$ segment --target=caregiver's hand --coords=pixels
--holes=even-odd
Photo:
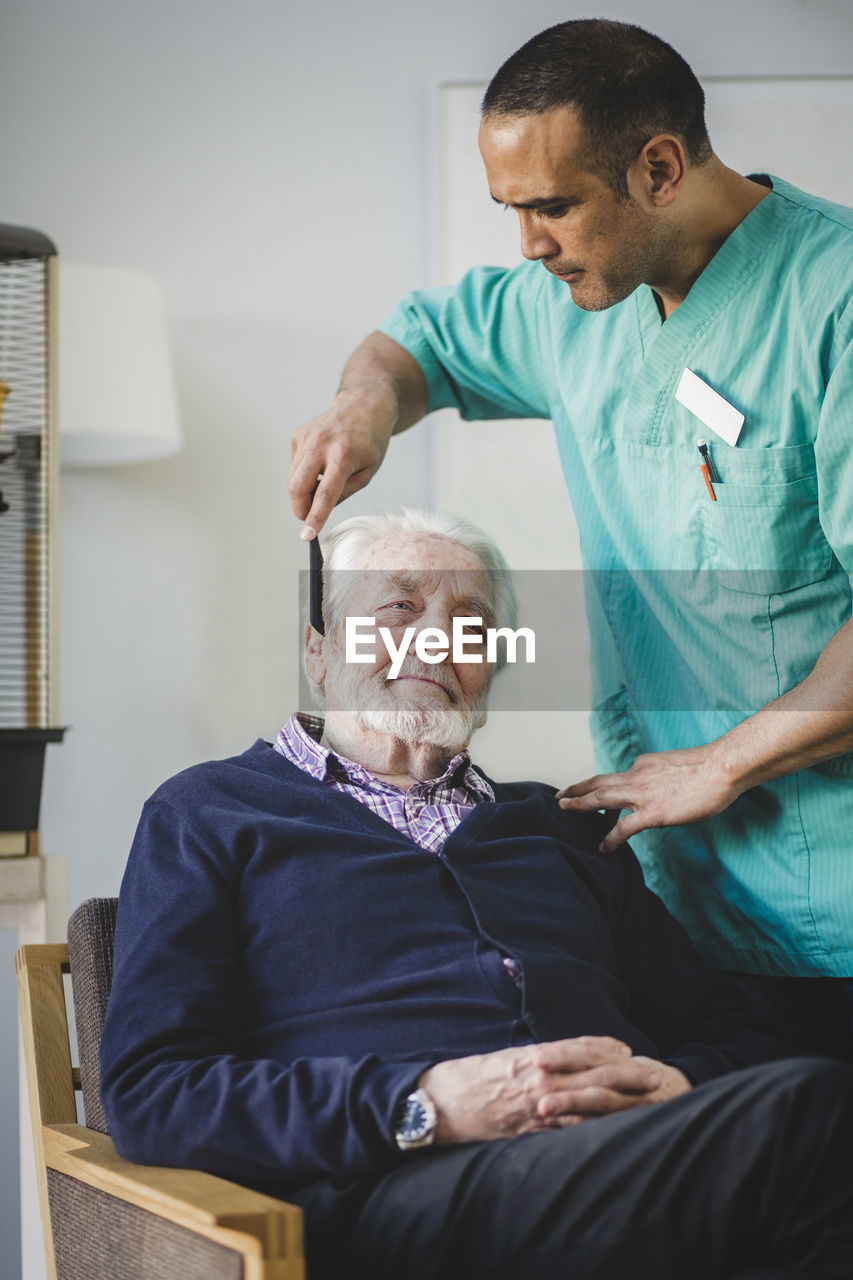
[[[558,791],[559,807],[570,811],[629,810],[614,825],[600,846],[601,852],[611,852],[634,835],[648,828],[680,825],[713,815],[728,807],[749,784],[734,777],[731,771],[723,767],[718,741],[694,748],[640,755],[626,772],[596,775]]]

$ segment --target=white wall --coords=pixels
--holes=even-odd
[[[70,858],[70,901],[116,891],[140,804],[162,777],[199,758],[239,750],[258,734],[270,735],[289,711],[296,691],[295,574],[306,562],[284,490],[290,429],[329,402],[345,354],[406,289],[427,279],[432,218],[428,174],[434,87],[441,80],[483,79],[528,35],[552,22],[593,12],[638,21],[665,36],[704,74],[848,73],[853,59],[853,6],[846,0],[639,0],[603,6],[569,0],[434,0],[416,5],[400,0],[233,0],[6,0],[0,25],[0,118],[3,122],[0,221],[36,226],[53,236],[66,259],[143,269],[159,277],[167,298],[187,447],[175,461],[63,476],[62,555],[62,714],[71,728],[65,746],[50,748],[43,814],[43,845]],[[349,510],[431,498],[429,431],[420,430],[394,445],[380,479]],[[14,1019],[12,976],[0,974],[0,1017]],[[0,1110],[14,1114],[14,1081],[3,1076]],[[9,1156],[0,1183],[14,1186],[15,1164]],[[18,1265],[5,1253],[3,1274],[13,1280]],[[12,1223],[0,1221],[0,1236],[12,1239]]]

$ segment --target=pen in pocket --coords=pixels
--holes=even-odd
[[[719,477],[708,449],[707,443],[703,440],[698,440],[697,445],[700,455],[701,461],[700,466],[711,500],[716,501],[716,495],[713,486],[714,482],[719,483]]]

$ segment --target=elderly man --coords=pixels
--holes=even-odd
[[[240,756],[191,768],[160,787],[145,807],[122,886],[112,995],[103,1040],[103,1095],[118,1150],[134,1160],[199,1167],[287,1195],[307,1211],[310,1276],[399,1277],[718,1277],[757,1263],[789,1266],[786,1274],[841,1277],[853,1272],[853,1076],[845,1065],[817,1059],[770,1063],[780,1049],[749,996],[707,965],[644,882],[628,847],[602,854],[600,818],[562,812],[552,789],[538,783],[493,783],[471,764],[466,744],[484,717],[493,664],[450,652],[435,662],[403,649],[403,639],[464,630],[466,656],[482,657],[483,631],[513,622],[509,578],[498,552],[477,529],[452,518],[407,514],[346,521],[327,542],[325,637],[308,629],[308,674],[325,695],[326,721],[293,717],[273,745],[260,741]],[[361,661],[347,661],[346,618],[372,619],[384,641]]]

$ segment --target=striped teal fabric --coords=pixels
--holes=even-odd
[[[456,287],[409,294],[382,328],[416,356],[429,380],[431,409],[455,404],[465,418],[551,417],[582,538],[594,661],[594,735],[601,769],[626,769],[638,752],[694,745],[712,740],[806,676],[829,638],[850,615],[853,554],[853,211],[819,200],[774,177],[772,191],[731,234],[665,325],[647,286],[605,312],[583,312],[574,305],[568,288],[537,264],[473,270]],[[747,792],[725,813],[687,828],[645,832],[633,842],[650,881],[706,953],[729,968],[763,974],[853,975],[853,756],[847,755]],[[735,447],[714,436],[673,394],[686,366],[746,416]],[[712,502],[700,471],[696,437],[707,438],[719,477]]]

